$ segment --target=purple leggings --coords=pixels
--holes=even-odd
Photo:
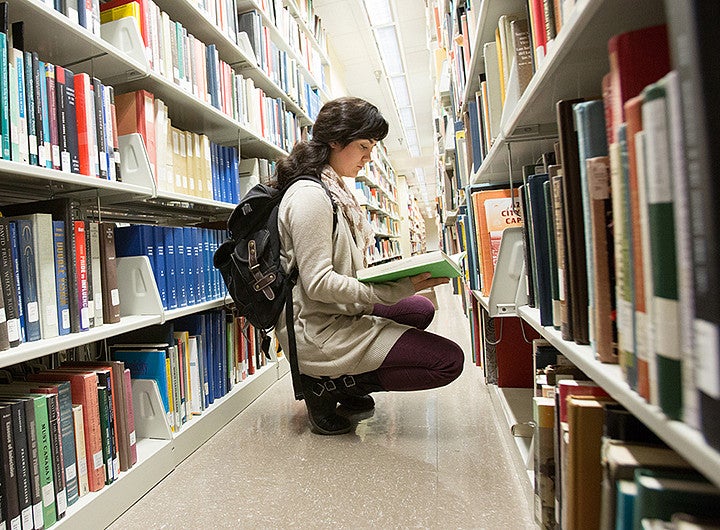
[[[393,346],[382,364],[375,372],[381,384],[385,390],[401,391],[420,390],[441,387],[455,380],[462,373],[464,358],[463,350],[454,342],[441,336],[425,331],[433,319],[435,310],[431,301],[421,295],[413,295],[391,306],[375,304],[372,315],[391,319],[396,322],[414,327],[402,334]]]

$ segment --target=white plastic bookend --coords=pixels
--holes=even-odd
[[[168,440],[172,439],[172,433],[170,428],[156,381],[151,379],[133,379],[131,380],[132,386],[132,394],[134,413],[135,430],[138,438],[151,438]]]
[[[147,61],[145,48],[140,31],[136,21],[131,17],[126,17],[121,19],[101,24],[101,38],[136,61],[147,67]]]
[[[489,297],[489,317],[516,316],[516,300],[518,289],[518,284],[522,277],[524,260],[522,230],[521,226],[504,229],[503,233]]]
[[[163,315],[163,308],[157,285],[147,256],[130,256],[116,258],[117,268],[118,284],[121,295],[121,316],[140,315]]]
[[[152,196],[156,196],[157,192],[154,178],[145,146],[143,142],[142,137],[139,133],[133,133],[126,135],[118,136],[121,161],[121,171],[123,182],[148,188],[152,191]]]

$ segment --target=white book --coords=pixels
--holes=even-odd
[[[487,88],[487,92],[489,119],[489,124],[491,143],[498,137],[501,131],[502,101],[501,95],[500,74],[496,44],[495,42],[484,44],[483,49]]]
[[[203,401],[198,347],[197,336],[190,336],[188,340],[188,347],[190,375],[190,386],[191,390],[190,411],[193,414],[201,414],[203,407]]]
[[[72,412],[75,435],[76,461],[78,485],[78,492],[79,496],[83,496],[89,492],[89,486],[85,439],[84,432],[84,427],[83,408],[81,404],[72,404]]]

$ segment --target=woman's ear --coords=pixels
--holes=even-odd
[[[331,141],[330,143],[329,141],[329,145],[333,150],[341,145],[336,141]]]

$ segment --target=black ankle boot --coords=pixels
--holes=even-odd
[[[339,398],[339,394],[332,380],[323,380],[301,374],[300,378],[309,419],[313,430],[316,434],[331,435],[344,434],[352,430],[352,423],[348,419],[337,414],[336,409]]]
[[[351,412],[366,412],[372,410],[375,405],[374,399],[369,394],[372,392],[386,391],[379,381],[376,371],[349,376],[344,376],[334,380],[341,395],[338,402]]]

